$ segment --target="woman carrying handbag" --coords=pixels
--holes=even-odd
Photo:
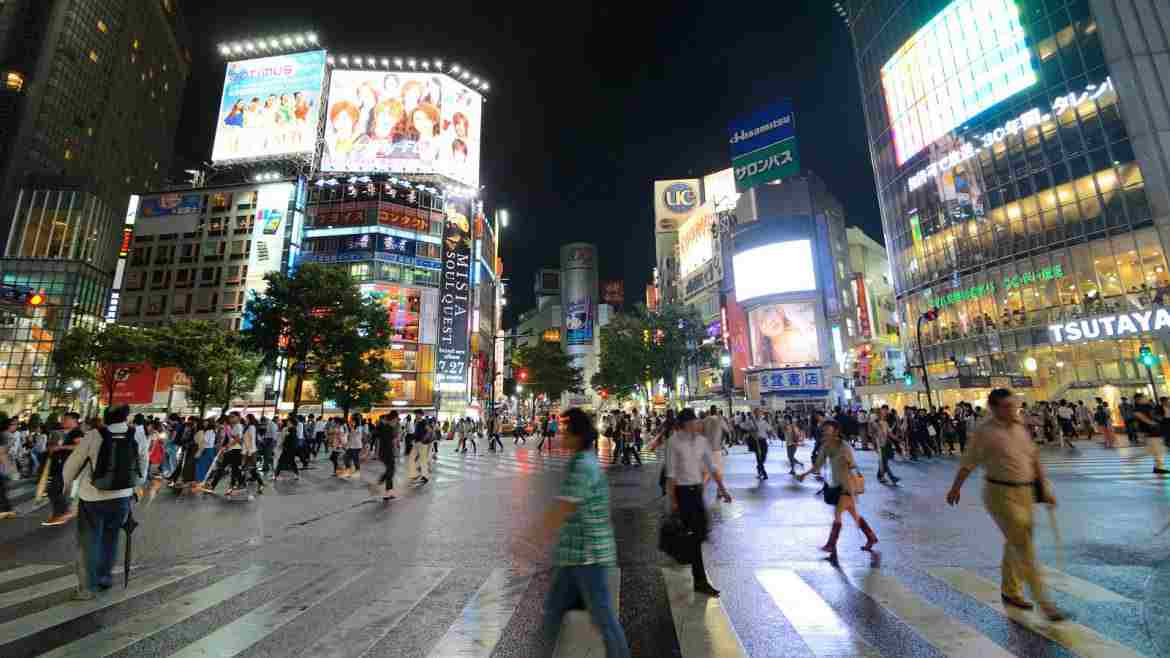
[[[826,503],[834,506],[834,520],[829,539],[821,549],[829,554],[829,560],[835,562],[837,558],[836,544],[841,530],[843,514],[847,512],[865,535],[867,542],[861,549],[869,552],[879,539],[864,518],[860,516],[856,508],[856,497],[864,492],[864,478],[857,468],[852,449],[840,438],[840,429],[837,422],[831,420],[821,424],[822,448],[815,463],[805,472],[796,477],[801,481],[810,474],[820,470],[827,459],[831,465],[831,480],[825,485],[824,494]]]

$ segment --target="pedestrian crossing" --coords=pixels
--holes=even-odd
[[[264,655],[329,657],[358,656],[423,656],[435,658],[543,655],[539,615],[552,578],[547,570],[506,566],[478,569],[421,565],[386,567],[380,563],[291,565],[259,562],[239,565],[195,564],[136,570],[126,590],[121,584],[90,602],[65,599],[76,585],[65,564],[15,564],[0,566],[0,641],[1,656],[97,657],[117,655],[215,656]],[[688,568],[671,565],[636,565],[612,569],[608,581],[620,615],[627,602],[653,594],[634,585],[651,577],[665,595],[648,609],[662,615],[674,637],[654,639],[682,658],[793,656],[888,658],[925,655],[991,658],[1044,655],[1122,658],[1168,655],[1138,624],[1142,602],[1107,577],[1099,583],[1066,573],[1049,572],[1057,602],[1072,612],[1072,620],[1052,625],[1037,613],[1003,608],[995,569],[940,566],[917,569],[846,565],[838,569],[821,562],[780,564],[762,568],[714,567],[710,575],[725,590],[721,599],[694,594]],[[605,655],[601,640],[583,612],[571,612],[560,630],[554,656],[578,658]],[[1073,566],[1079,575],[1109,572],[1086,564]],[[629,636],[631,648],[646,646],[646,638]],[[761,634],[761,620],[772,620]]]
[[[1116,482],[1142,487],[1164,488],[1170,486],[1170,476],[1153,473],[1154,460],[1145,447],[1125,447],[1114,449],[1106,449],[1080,442],[1076,451],[1061,449],[1042,449],[1040,460],[1048,476],[1054,479],[1067,478]]]
[[[506,444],[504,451],[455,452],[442,448],[437,459],[432,455],[430,465],[432,476],[430,480],[435,484],[555,473],[566,470],[572,457],[572,452],[563,448],[539,451],[532,447],[519,446],[515,447]],[[612,463],[612,454],[607,446],[598,451],[598,459],[603,469],[620,471],[637,467]],[[659,464],[658,454],[644,450],[640,455],[644,465]]]

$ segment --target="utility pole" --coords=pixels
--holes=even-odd
[[[917,340],[924,385],[926,390],[927,400],[927,411],[933,406],[933,401],[930,387],[926,361],[924,355],[924,351],[921,339],[921,327],[924,321],[928,321],[933,322],[938,316],[938,309],[932,308],[919,316],[916,323],[916,340]]]

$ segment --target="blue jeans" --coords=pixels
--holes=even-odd
[[[105,501],[80,501],[77,518],[78,538],[79,547],[77,567],[78,586],[80,590],[98,591],[112,586],[112,573],[122,528],[130,509],[130,498],[121,498]]]
[[[608,568],[600,565],[583,565],[567,567],[558,567],[554,575],[553,583],[546,600],[543,627],[548,646],[552,648],[566,612],[578,601],[583,601],[591,616],[593,623],[600,631],[605,643],[607,658],[629,658],[631,654],[625,635],[612,604],[611,596],[608,590]]]

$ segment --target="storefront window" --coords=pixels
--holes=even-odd
[[[1109,240],[1096,240],[1091,243],[1091,248],[1093,263],[1101,289],[1102,296],[1107,299],[1114,297],[1122,293],[1122,289],[1116,260],[1113,254]]]

